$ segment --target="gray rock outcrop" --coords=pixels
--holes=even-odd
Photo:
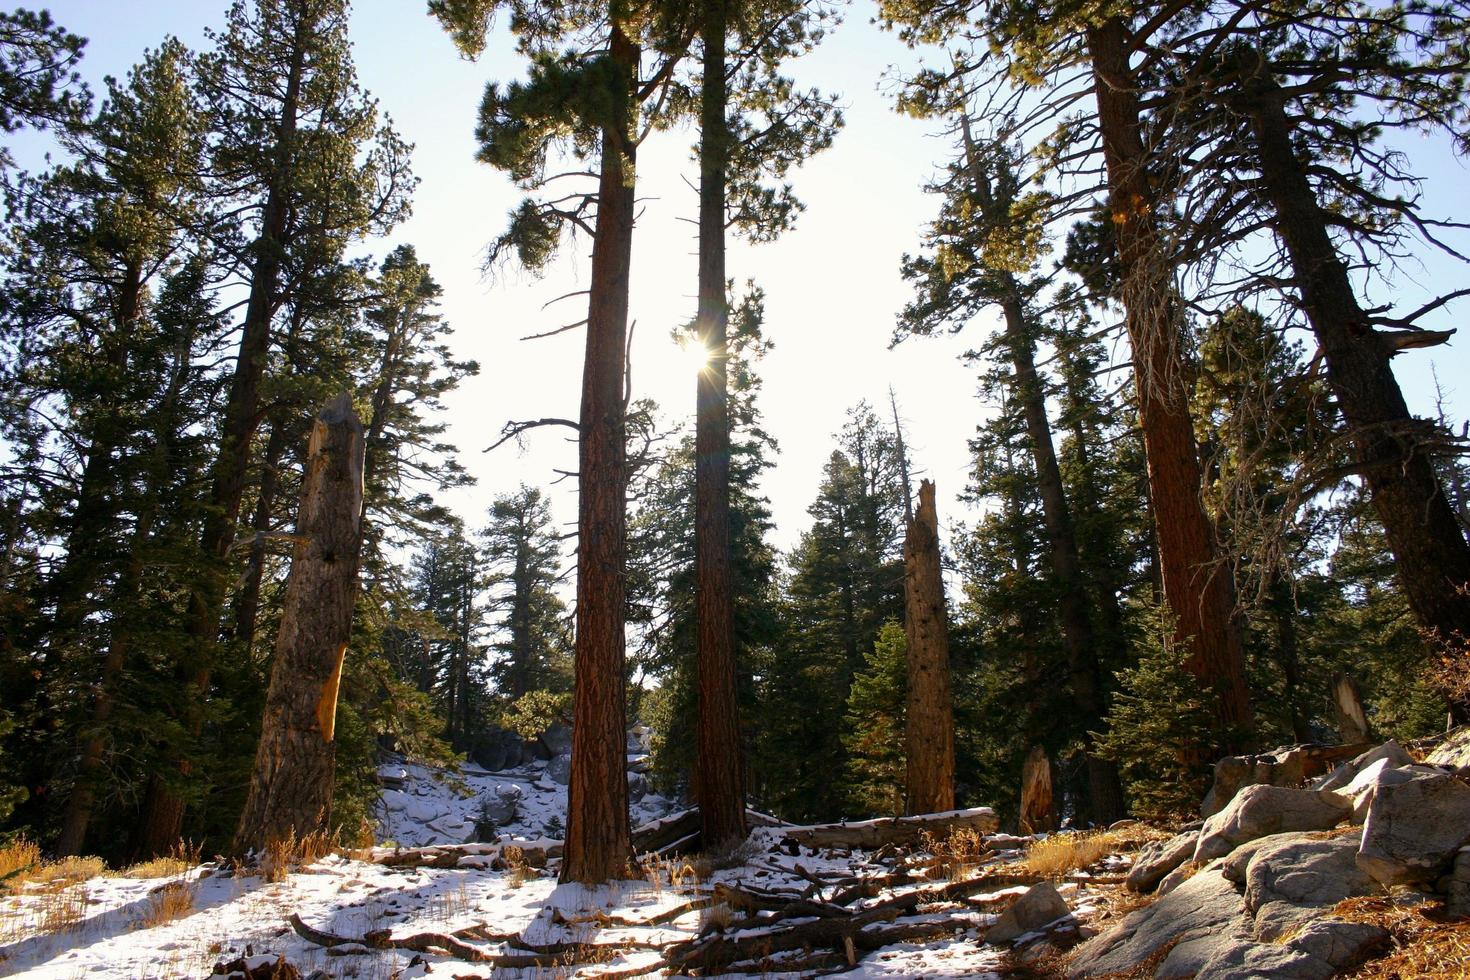
[[[1279,833],[1330,829],[1350,814],[1352,808],[1346,799],[1333,792],[1253,785],[1242,790],[1225,809],[1209,818],[1201,830],[1193,860],[1200,863],[1227,855],[1239,845],[1255,839]]]
[[[1166,876],[1192,858],[1199,838],[1199,830],[1182,833],[1168,840],[1147,845],[1137,856],[1125,880],[1125,886],[1130,890],[1141,894],[1153,891]]]
[[[1382,885],[1433,882],[1450,868],[1460,848],[1470,843],[1470,786],[1453,776],[1435,775],[1398,784],[1381,786],[1371,799],[1364,824],[1362,844],[1357,857],[1358,865]]]

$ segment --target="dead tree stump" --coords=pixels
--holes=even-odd
[[[910,815],[954,810],[954,731],[945,601],[942,582],[934,482],[925,480],[920,484],[916,514],[908,523],[904,545],[908,692],[906,711],[906,813]]]
[[[1053,790],[1051,765],[1045,749],[1039,745],[1033,747],[1025,760],[1023,768],[1019,826],[1020,833],[1027,834],[1057,830],[1058,821]]]
[[[364,430],[345,392],[322,411],[312,429],[297,522],[297,533],[262,724],[262,731],[245,807],[232,848],[237,853],[260,850],[272,841],[297,840],[328,827],[335,772],[334,727],[339,685],[357,591],[364,462]]]

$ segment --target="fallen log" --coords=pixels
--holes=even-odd
[[[296,933],[313,944],[329,948],[351,944],[358,944],[373,949],[403,949],[427,953],[443,953],[474,962],[495,962],[495,957],[450,935],[434,933],[422,933],[407,937],[397,938],[391,936],[391,931],[386,929],[369,931],[360,938],[344,937],[325,932],[306,925],[297,912],[289,915],[289,922]]]
[[[699,809],[695,807],[650,822],[634,829],[631,835],[631,843],[635,854],[656,854],[664,856],[694,853],[700,849],[702,820]],[[754,810],[746,809],[746,825],[753,828],[785,825],[777,818]]]
[[[375,848],[367,859],[371,863],[392,867],[423,867],[443,869],[465,868],[471,869],[508,867],[513,851],[521,852],[518,859],[531,867],[544,867],[549,859],[560,858],[563,850],[561,842],[546,837],[536,840],[512,840],[489,843],[477,843],[434,845],[411,849],[395,849]]]
[[[780,840],[813,849],[826,848],[851,848],[874,849],[889,845],[914,844],[924,833],[940,838],[957,830],[971,830],[981,834],[993,833],[999,826],[999,818],[989,806],[936,813],[844,823],[779,828],[769,832]]]

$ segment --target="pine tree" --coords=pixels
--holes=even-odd
[[[751,3],[734,0],[702,0],[699,33],[703,51],[700,78],[699,298],[693,334],[710,361],[699,373],[696,388],[696,560],[697,644],[699,661],[698,764],[694,793],[701,809],[703,844],[712,849],[745,837],[744,770],[737,712],[737,665],[731,543],[730,428],[727,385],[728,346],[724,235],[730,222],[728,192],[732,175],[745,200],[733,224],[753,237],[769,237],[786,224],[795,205],[787,190],[779,195],[758,186],[765,173],[782,176],[792,163],[828,145],[840,117],[818,93],[794,94],[788,82],[775,74],[780,57],[814,42],[811,25],[820,17],[801,2]],[[727,35],[736,27],[736,64],[745,64],[743,93],[732,100],[728,84]],[[756,72],[765,73],[759,85],[753,83]],[[786,97],[771,101],[773,91]]]
[[[224,408],[219,451],[210,478],[208,521],[201,535],[201,550],[216,563],[212,574],[203,576],[193,598],[191,642],[178,663],[186,694],[181,710],[192,736],[202,731],[201,703],[209,689],[227,590],[228,561],[249,479],[252,444],[259,425],[262,386],[273,341],[273,320],[292,295],[282,274],[289,261],[323,268],[350,243],[390,227],[404,216],[410,183],[405,149],[390,128],[379,126],[374,105],[357,86],[346,33],[347,13],[344,0],[237,0],[228,13],[225,31],[209,34],[215,48],[199,60],[199,89],[211,121],[210,173],[218,196],[243,205],[253,237],[238,258],[248,271],[249,295],[240,327],[240,342]],[[186,752],[177,762],[177,775],[152,782],[139,826],[138,851],[151,854],[165,853],[179,836],[184,804],[176,786],[194,770]]]
[[[558,691],[564,689],[566,677],[567,640],[565,627],[566,609],[554,590],[561,578],[559,537],[554,533],[549,503],[539,490],[523,486],[518,491],[498,497],[489,510],[490,522],[482,532],[485,560],[489,569],[489,609],[501,611],[498,640],[491,646],[501,657],[491,670],[498,694],[512,702],[533,691]]]
[[[843,741],[848,758],[848,774],[854,803],[869,813],[898,816],[905,812],[904,791],[906,764],[905,741],[907,673],[906,642],[902,627],[891,621],[882,627],[871,652],[866,655],[864,669],[855,674],[846,702]]]
[[[642,124],[641,102],[666,88],[688,35],[639,3],[558,3],[529,13],[512,1],[520,47],[532,57],[529,81],[486,90],[477,131],[481,160],[506,171],[529,191],[544,188],[549,155],[560,146],[585,159],[596,149],[600,170],[596,195],[573,195],[571,206],[530,198],[513,214],[510,228],[491,248],[492,257],[515,251],[524,265],[537,269],[553,257],[566,226],[591,232],[593,240],[579,432],[579,494],[575,711],[566,854],[560,874],[565,881],[602,882],[622,874],[630,856],[624,748],[625,698],[626,429],[624,387],[629,271],[631,261],[636,157]],[[495,0],[434,0],[429,7],[454,36],[461,50],[472,55],[482,51]],[[640,73],[643,43],[671,49],[646,80]],[[587,214],[595,201],[596,214],[590,227]]]

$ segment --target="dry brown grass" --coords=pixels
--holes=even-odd
[[[938,837],[927,831],[920,833],[919,844],[921,849],[933,858],[920,864],[932,873],[936,871],[953,880],[959,880],[967,877],[989,855],[990,847],[983,835],[973,828],[953,828],[944,837]]]
[[[138,928],[151,928],[163,925],[182,918],[193,912],[195,896],[194,885],[185,881],[174,881],[162,885],[150,895],[147,907],[137,923]]]
[[[1349,975],[1353,980],[1403,980],[1463,978],[1470,974],[1470,919],[1445,920],[1439,903],[1401,904],[1389,897],[1369,896],[1346,899],[1332,909],[1333,917],[1348,921],[1375,924],[1389,931],[1393,943],[1386,955],[1368,962]]]
[[[0,846],[0,883],[11,888],[15,888],[28,879],[29,873],[41,865],[41,852],[39,846],[23,836],[19,836]]]
[[[297,839],[294,831],[286,837],[268,841],[258,860],[258,870],[266,881],[274,883],[282,881],[291,871],[301,866],[310,864],[328,854],[342,850],[337,834],[318,831]]]
[[[143,879],[168,877],[181,874],[200,863],[201,846],[180,840],[173,847],[168,855],[159,857],[130,866],[119,873],[125,877]]]
[[[501,852],[501,856],[505,863],[509,872],[508,884],[512,889],[517,889],[523,886],[531,875],[524,851],[521,847],[514,845],[506,845]]]
[[[1134,826],[1114,831],[1091,831],[1071,833],[1055,833],[1030,845],[1019,865],[1019,869],[1049,878],[1061,877],[1073,871],[1089,868],[1108,855],[1131,849],[1142,841]]]

